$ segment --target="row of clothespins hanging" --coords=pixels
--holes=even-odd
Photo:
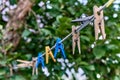
[[[16,66],[16,68],[28,67],[32,67],[33,69],[32,73],[34,76],[35,72],[37,76],[38,72],[38,67],[40,63],[43,69],[45,67],[44,58],[42,55],[41,51],[38,55],[37,60],[36,58],[32,58],[32,61],[18,60],[17,61],[21,63],[17,65]],[[46,64],[50,63],[49,62],[49,55],[51,57],[54,62],[56,62],[56,60],[58,52],[61,52],[61,54],[65,60],[66,58],[66,56],[63,43],[59,43],[61,40],[61,38],[57,38],[56,42],[55,46],[56,44],[54,54],[54,56],[49,46],[46,46],[45,49],[46,60]],[[76,42],[77,43],[79,52],[80,54],[80,42],[79,33],[76,34],[75,31],[75,27],[74,25],[72,29],[73,31],[73,55],[75,51]],[[12,74],[12,65],[10,68],[11,74]],[[15,67],[13,68],[14,70],[15,68]]]
[[[38,67],[40,63],[43,69],[45,67],[44,58],[42,54],[43,53],[39,53],[37,57],[38,58],[32,58],[32,61],[20,60],[16,60],[21,63],[15,66],[17,67],[12,67],[12,65],[9,65],[10,69],[11,76],[13,73],[13,69],[20,68],[28,67],[32,67],[33,68],[32,71],[32,75],[36,74],[37,76],[38,74]],[[95,36],[95,40],[98,40],[99,33],[101,33],[104,40],[106,37],[104,26],[104,19],[103,10],[100,11],[100,9],[101,7],[98,8],[97,6],[94,6],[93,10],[94,12],[94,24]],[[54,62],[56,62],[56,60],[58,52],[61,52],[61,54],[65,60],[66,58],[66,56],[63,43],[59,43],[61,42],[61,38],[57,38],[55,46],[54,56],[49,46],[46,46],[45,48],[46,64],[50,63],[49,62],[49,56],[51,57]],[[80,46],[80,33],[77,31],[76,31],[78,27],[72,26],[72,45],[73,55],[75,52],[75,48],[77,44],[78,48],[79,53],[81,53]],[[89,21],[89,19],[87,20],[85,20],[89,17],[85,17],[83,20],[83,23],[87,21]],[[106,5],[106,6],[110,5],[114,0],[110,0],[110,1],[107,2],[110,3]],[[77,19],[73,21],[79,21],[83,19],[78,20],[80,19]],[[111,3],[109,2],[111,1]]]

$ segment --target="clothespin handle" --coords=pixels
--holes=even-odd
[[[44,63],[44,59],[41,52],[40,54],[39,52],[36,63],[36,68],[38,68],[38,65],[41,64],[43,68],[45,67]]]
[[[13,69],[11,64],[9,64],[10,72],[11,77],[13,74]]]
[[[116,0],[110,0],[106,3],[106,7],[108,7]]]

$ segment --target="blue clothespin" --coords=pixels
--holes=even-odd
[[[59,38],[57,38],[56,43],[54,55],[54,57],[55,59],[59,50],[60,50],[61,53],[64,59],[66,59],[66,57],[63,44],[62,43],[58,43],[62,40]]]
[[[40,63],[43,68],[45,67],[44,60],[44,59],[41,52],[40,54],[39,52],[36,63],[36,67],[37,69]]]

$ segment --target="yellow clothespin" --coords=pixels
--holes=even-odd
[[[51,51],[49,46],[47,46],[45,47],[46,53],[46,64],[48,64],[48,58],[49,56],[54,60],[52,61],[56,62],[56,60],[53,55],[52,51]]]
[[[110,0],[106,3],[106,7],[108,7],[116,0]]]
[[[73,55],[75,51],[75,47],[77,43],[79,53],[81,53],[80,46],[80,41],[79,32],[76,32],[76,28],[78,27],[72,26],[72,43],[73,53]]]
[[[98,12],[100,8],[99,8],[96,6],[94,6],[93,10],[94,8],[94,16],[95,18],[94,23],[95,35],[95,39],[98,40],[99,33],[101,33],[104,40],[106,37],[104,25],[104,19],[103,10],[98,13]]]

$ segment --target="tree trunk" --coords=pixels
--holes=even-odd
[[[2,44],[4,48],[2,49],[6,50],[4,49],[11,44],[12,44],[12,48],[9,50],[16,50],[14,49],[18,46],[21,36],[19,32],[19,31],[23,24],[25,19],[25,17],[29,11],[30,11],[32,6],[32,2],[29,1],[31,0],[19,0],[18,4],[16,9],[12,10],[9,12],[10,18],[7,24],[6,25],[5,30],[3,34],[3,37]]]

